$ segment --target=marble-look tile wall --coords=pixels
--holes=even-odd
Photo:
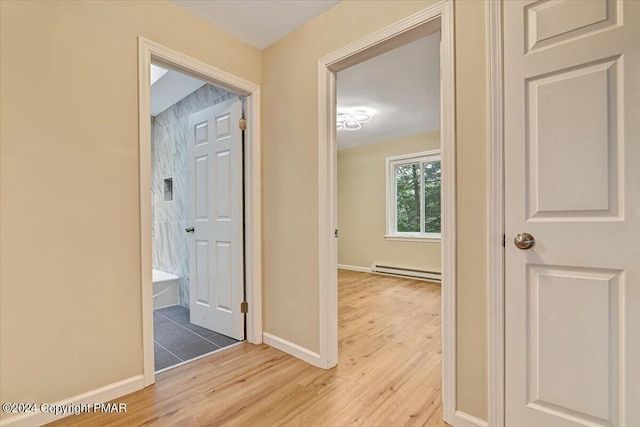
[[[177,103],[152,118],[152,142],[151,146],[152,166],[152,228],[153,268],[177,275],[180,279],[180,304],[189,308],[189,277],[190,265],[189,256],[191,235],[185,232],[185,228],[191,226],[191,206],[189,178],[188,121],[189,115],[228,99],[237,96],[211,85],[204,85]],[[164,182],[166,178],[173,178],[173,201],[164,201]]]

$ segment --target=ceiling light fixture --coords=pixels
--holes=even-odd
[[[336,122],[337,124],[337,130],[343,130],[356,131],[362,128],[362,123],[368,122],[372,120],[372,116],[364,112],[359,111],[350,113],[342,112],[337,114]]]

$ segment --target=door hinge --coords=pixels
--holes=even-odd
[[[502,236],[502,246],[505,247],[506,247],[506,236],[504,233]]]
[[[248,303],[247,301],[243,301],[241,304],[241,313],[248,313]]]
[[[247,120],[243,118],[242,117],[239,121],[239,128],[242,130],[246,130],[247,124]]]
[[[338,229],[335,229],[334,234],[335,238],[338,238],[339,234]]]

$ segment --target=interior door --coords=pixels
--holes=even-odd
[[[506,270],[506,425],[515,427],[640,426],[640,1],[551,0],[547,1],[504,1],[505,154]],[[520,236],[517,247],[514,238],[522,232],[532,236]]]
[[[242,159],[242,135],[238,125],[241,114],[241,99],[235,98],[200,111],[188,117],[191,131],[190,151],[191,161],[190,182],[192,204],[193,236],[191,248],[190,295],[190,322],[239,340],[244,339],[244,317],[240,310],[244,292],[243,262]]]

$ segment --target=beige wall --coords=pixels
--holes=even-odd
[[[139,222],[137,36],[144,36],[254,82],[261,82],[261,52],[163,1],[119,2],[78,1],[38,2],[0,1],[1,77],[1,192],[0,301],[1,355],[0,392],[3,402],[55,402],[142,373]]]
[[[387,175],[386,157],[436,149],[440,149],[440,131],[410,136],[338,151],[338,226],[340,230],[340,237],[338,241],[338,264],[369,268],[373,263],[432,271],[441,271],[441,246],[439,242],[413,242],[386,240],[384,236],[387,232],[386,179]]]
[[[480,418],[487,420],[487,294],[487,205],[487,89],[485,25],[485,1],[455,1],[456,32],[456,78],[457,210],[457,356],[457,399],[458,409]]]
[[[264,325],[266,331],[314,351],[319,349],[318,280],[318,189],[317,62],[319,58],[397,21],[430,5],[434,1],[344,1],[263,51],[263,146],[264,314]],[[486,234],[486,140],[485,1],[455,1],[456,47],[456,73],[458,168],[458,302],[458,409],[480,418],[487,419],[486,295],[486,245],[459,243],[484,241]]]

